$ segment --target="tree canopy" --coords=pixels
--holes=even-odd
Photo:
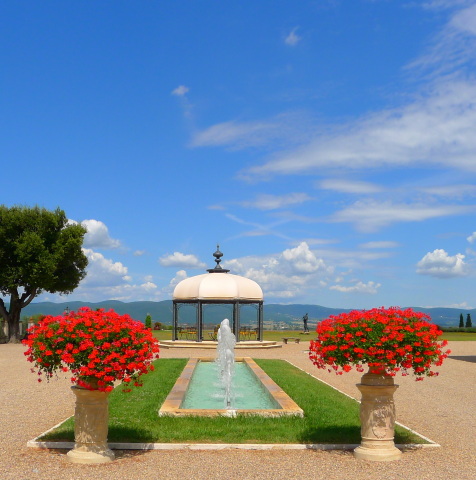
[[[19,322],[21,309],[28,305],[36,296],[43,292],[66,294],[71,293],[79,284],[86,274],[87,258],[81,249],[86,230],[82,225],[69,223],[63,210],[57,208],[54,212],[39,207],[9,206],[0,205],[0,295],[9,298],[8,310],[5,301],[0,297],[0,313],[8,325],[8,340],[19,341]]]

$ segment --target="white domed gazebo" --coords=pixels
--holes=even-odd
[[[179,310],[182,305],[196,305],[196,341],[200,343],[203,339],[203,306],[211,304],[233,305],[233,313],[230,326],[238,341],[240,341],[240,309],[242,305],[254,305],[257,310],[257,341],[263,341],[263,293],[261,288],[256,282],[241,276],[230,274],[228,270],[220,266],[222,254],[217,245],[217,250],[214,254],[216,264],[215,268],[207,270],[208,273],[188,278],[180,282],[175,288],[173,294],[173,341],[178,340],[179,324]]]

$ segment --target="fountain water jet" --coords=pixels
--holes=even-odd
[[[224,389],[225,405],[227,409],[231,408],[232,398],[232,392],[234,371],[235,357],[234,350],[236,343],[236,339],[230,328],[228,319],[224,319],[221,323],[218,331],[217,338],[218,342],[217,347],[217,355],[216,360],[218,367],[219,379]]]
[[[238,357],[235,371],[235,358],[234,351],[236,339],[230,328],[229,319],[224,319],[220,325],[217,338],[218,339],[217,354],[214,363],[212,358],[191,358],[188,362],[176,383],[158,412],[160,416],[224,416],[233,417],[237,415],[282,416],[282,415],[303,416],[303,411],[250,357]],[[212,388],[215,382],[220,389],[220,393],[215,393]],[[221,403],[225,397],[225,408],[220,407]],[[220,398],[218,405],[214,405],[216,398]],[[237,391],[236,396],[233,387],[234,383]],[[207,366],[214,367],[210,370]],[[210,401],[214,406],[209,406]]]

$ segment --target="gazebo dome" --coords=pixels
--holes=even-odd
[[[228,273],[222,269],[220,272],[214,271],[204,274],[188,278],[182,281],[175,287],[172,300],[238,300],[259,301],[263,301],[263,293],[261,287],[254,281],[244,277]]]
[[[261,287],[254,281],[238,275],[230,274],[228,270],[220,266],[222,254],[217,244],[217,249],[214,254],[216,265],[213,269],[208,269],[207,273],[188,278],[178,283],[173,292],[173,326],[172,341],[178,340],[178,333],[183,331],[179,325],[179,308],[184,305],[196,305],[196,318],[195,327],[187,327],[187,340],[193,335],[198,343],[203,341],[203,306],[214,304],[232,305],[233,309],[231,325],[232,330],[238,342],[243,339],[239,335],[246,337],[246,332],[251,332],[252,326],[248,325],[240,326],[240,311],[242,307],[253,306],[257,311],[257,328],[253,329],[258,341],[263,342],[263,293]]]

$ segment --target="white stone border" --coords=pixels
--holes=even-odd
[[[321,450],[325,451],[332,450],[354,450],[359,444],[205,444],[173,443],[116,443],[112,442],[108,444],[109,448],[117,450]],[[26,447],[42,449],[72,449],[74,446],[74,442],[42,442],[35,439],[28,442]],[[440,447],[440,445],[434,443],[432,444],[396,444],[397,447],[403,449],[416,449],[432,447]]]
[[[402,448],[406,446],[414,447],[415,445],[419,445],[429,447],[441,447],[441,445],[437,443],[425,436],[416,431],[397,421],[395,421],[395,425],[396,424],[405,429],[418,436],[430,444],[396,444],[396,446]],[[360,401],[357,399],[335,387],[329,383],[304,370],[298,366],[294,364],[288,360],[285,360],[289,363],[296,368],[309,375],[315,379],[321,382],[342,394],[355,401],[360,404]]]
[[[233,449],[246,450],[352,450],[360,445],[358,444],[215,444],[171,443],[108,443],[109,448],[120,450],[233,450]],[[74,448],[74,442],[65,442],[39,441],[38,438],[55,429],[67,420],[66,419],[26,443],[28,447],[42,449],[70,449]],[[396,444],[396,447],[402,449],[413,449],[442,447],[441,445],[424,436],[412,429],[399,422],[395,423],[430,443],[426,444]],[[297,366],[287,360],[285,360],[293,366],[349,398],[360,404],[359,400]]]

